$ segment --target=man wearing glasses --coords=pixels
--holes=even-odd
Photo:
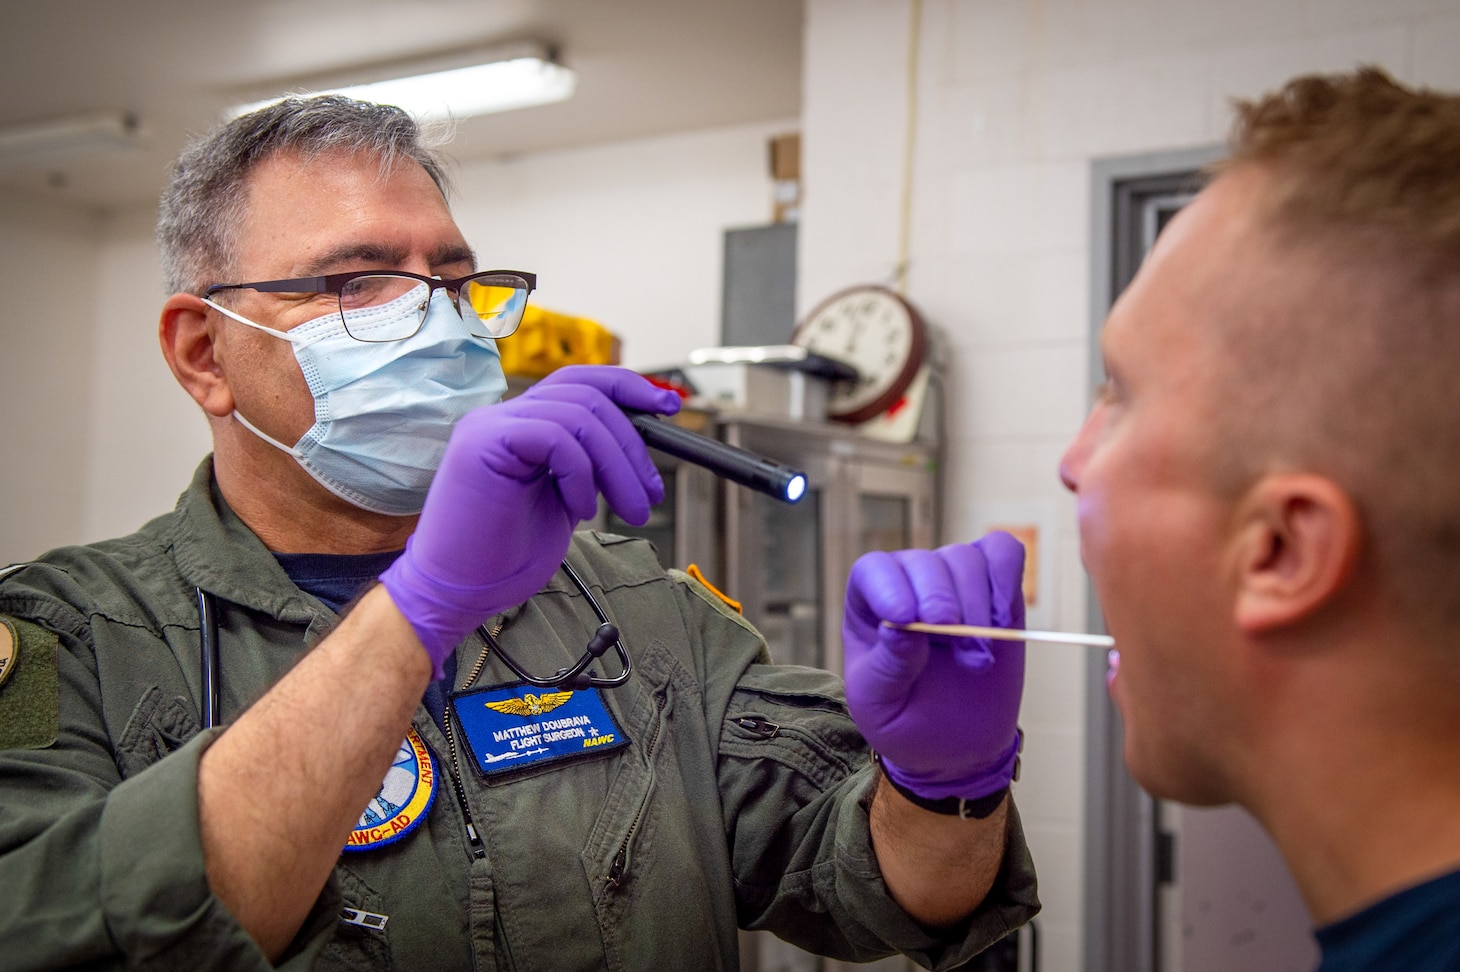
[[[125,539],[55,552],[0,579],[0,631],[18,659],[0,693],[0,947],[6,968],[86,967],[408,969],[734,969],[738,927],[769,929],[808,949],[859,961],[901,950],[936,968],[960,966],[1037,911],[1032,867],[1007,791],[1016,766],[1023,651],[1011,643],[939,640],[880,627],[879,620],[1022,625],[1021,550],[1005,535],[942,550],[875,555],[857,565],[846,608],[849,719],[840,681],[825,672],[770,665],[760,636],[702,584],[661,568],[644,542],[573,530],[604,501],[628,522],[643,523],[664,488],[622,408],[671,413],[678,400],[622,368],[564,369],[508,402],[495,343],[514,331],[536,280],[528,272],[480,269],[445,204],[442,166],[401,111],[334,98],[289,100],[227,124],[181,156],[163,201],[158,233],[170,290],[158,330],[167,362],[210,421],[215,449],[174,511]],[[541,688],[503,665],[506,652],[560,675]]]

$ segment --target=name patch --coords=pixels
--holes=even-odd
[[[576,690],[544,690],[520,684],[483,689],[455,696],[450,703],[471,749],[477,769],[487,776],[535,764],[579,758],[621,748],[629,742],[596,689]]]
[[[369,850],[395,842],[417,828],[428,812],[433,801],[436,788],[436,772],[432,755],[415,729],[411,727],[402,743],[376,797],[370,801],[343,849],[347,852]]]

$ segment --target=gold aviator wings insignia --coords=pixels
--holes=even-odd
[[[538,696],[528,692],[521,699],[515,698],[486,702],[485,705],[492,710],[506,714],[524,717],[536,716],[549,712],[567,702],[573,695],[572,691],[544,693]]]

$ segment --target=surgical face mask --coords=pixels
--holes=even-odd
[[[315,403],[315,423],[294,446],[287,445],[265,434],[235,410],[234,417],[262,440],[292,455],[311,476],[335,494],[365,510],[392,515],[419,514],[454,424],[470,409],[499,401],[507,386],[495,341],[470,336],[446,292],[438,290],[432,295],[426,316],[416,334],[399,342],[367,343],[350,338],[338,313],[323,315],[285,332],[262,326],[206,298],[208,305],[238,322],[290,342]],[[416,317],[421,297],[409,294],[370,311],[382,323],[395,316]],[[355,320],[356,327],[371,325],[371,320]]]

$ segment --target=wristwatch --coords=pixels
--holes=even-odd
[[[993,814],[1009,792],[1008,785],[983,797],[971,799],[953,797],[930,799],[918,795],[898,783],[886,772],[879,754],[874,751],[872,757],[888,783],[902,796],[913,804],[931,812],[943,815],[957,816],[963,819],[984,819]]]

